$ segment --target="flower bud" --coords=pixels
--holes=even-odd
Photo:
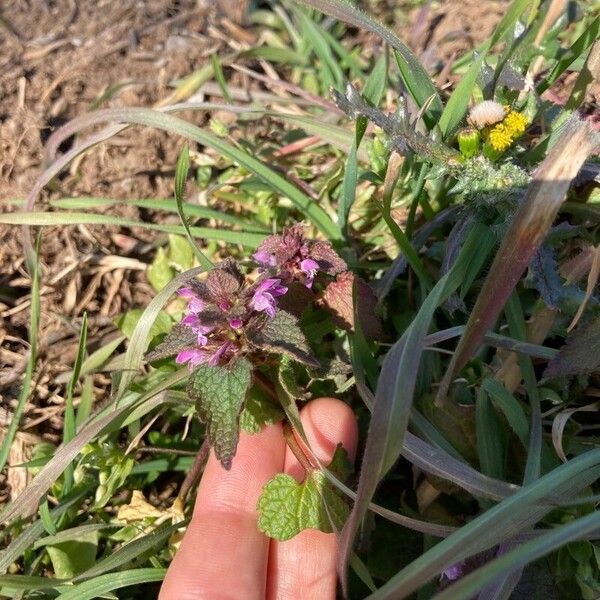
[[[478,130],[471,128],[467,128],[460,131],[457,136],[459,148],[462,155],[467,159],[472,158],[479,153],[480,139],[480,134]]]

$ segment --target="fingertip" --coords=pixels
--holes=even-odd
[[[319,460],[324,461],[330,461],[338,444],[341,443],[347,452],[350,460],[353,462],[355,458],[358,440],[358,425],[352,409],[345,403],[338,399],[329,397],[322,397],[312,401],[300,412],[309,444]]]

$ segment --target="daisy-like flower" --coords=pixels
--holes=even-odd
[[[498,152],[502,152],[509,148],[513,140],[512,136],[509,130],[505,127],[503,123],[498,124],[489,132],[488,139],[489,143],[494,150]]]
[[[249,303],[249,307],[258,312],[265,312],[271,319],[275,314],[276,306],[276,302],[275,298],[284,295],[289,289],[281,284],[281,279],[269,278],[259,283]]]
[[[523,114],[516,111],[510,110],[502,122],[510,133],[514,141],[524,133],[528,123],[527,117]]]

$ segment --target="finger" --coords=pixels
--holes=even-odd
[[[328,534],[315,530],[306,530],[290,540],[283,542],[271,542],[267,580],[267,599],[272,600],[301,599],[305,600],[329,600],[335,598],[336,582],[337,538],[335,534]],[[308,441],[317,458],[326,465],[331,461],[337,445],[340,441],[348,452],[350,459],[354,460],[358,436],[356,420],[352,411],[347,405],[338,400],[330,398],[321,398],[308,404],[302,412],[301,417]],[[304,476],[304,470],[291,451],[286,449],[284,470],[300,481]]]
[[[160,594],[160,600],[240,599],[247,600],[264,600],[269,541],[258,529],[256,506],[262,486],[283,468],[285,446],[280,425],[266,427],[261,433],[252,436],[242,433],[230,472],[224,470],[212,452],[202,478],[193,515],[180,548],[169,569]]]

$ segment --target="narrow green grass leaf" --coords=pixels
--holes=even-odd
[[[394,32],[348,2],[341,0],[295,0],[312,7],[335,18],[350,24],[360,29],[368,30],[378,36],[395,50],[395,54],[403,82],[412,98],[419,107],[423,107],[427,102],[429,107],[425,111],[423,117],[429,128],[433,127],[438,121],[443,109],[442,103],[438,93],[429,75],[412,51],[398,38]]]
[[[91,413],[94,400],[93,379],[91,376],[85,376],[83,380],[80,402],[76,412],[75,424],[77,429],[87,420]]]
[[[213,69],[215,78],[223,94],[223,97],[227,103],[233,103],[233,100],[229,92],[228,86],[226,81],[221,63],[217,54],[213,53],[211,56],[211,62]]]
[[[506,456],[506,438],[504,434],[503,426],[497,415],[493,406],[485,390],[480,388],[477,395],[476,402],[476,425],[477,445],[481,469],[483,473],[494,478],[503,479],[504,475],[504,463]]]
[[[82,536],[95,532],[107,529],[113,529],[120,528],[121,524],[109,523],[89,523],[84,525],[79,526],[64,530],[59,532],[54,535],[50,535],[38,540],[33,544],[33,548],[36,549],[53,544],[58,544],[67,541],[77,540]]]
[[[63,444],[67,443],[75,437],[76,429],[76,425],[75,410],[73,404],[73,394],[80,375],[85,355],[87,342],[87,313],[84,312],[81,328],[76,357],[72,373],[66,388],[64,421],[63,424]],[[73,475],[74,469],[73,465],[69,465],[65,471],[64,476],[64,493],[68,493],[72,487],[73,483]]]
[[[34,256],[29,260],[31,268],[31,290],[30,294],[31,300],[29,331],[29,351],[24,376],[16,405],[5,433],[0,450],[0,471],[5,467],[11,447],[17,432],[29,394],[37,359],[37,347],[40,316],[40,284],[39,261],[39,251],[40,237],[38,237]]]
[[[113,215],[89,213],[65,212],[60,211],[54,212],[21,212],[9,213],[0,215],[0,223],[7,224],[16,224],[36,226],[73,225],[89,224],[112,225],[126,227],[136,227],[168,233],[185,234],[185,228],[180,225],[146,223]],[[196,237],[208,240],[242,245],[252,248],[257,247],[266,236],[258,233],[238,232],[214,228],[189,227],[191,234]]]
[[[57,597],[56,600],[92,600],[110,592],[126,587],[154,582],[162,581],[166,573],[166,569],[158,568],[140,568],[102,575],[93,579],[74,586],[69,590],[64,592]]]
[[[502,555],[481,568],[476,570],[433,597],[433,600],[470,600],[475,594],[497,578],[510,572],[522,568],[540,558],[549,554],[570,542],[587,538],[597,533],[600,526],[600,512],[595,511],[587,515],[555,529],[551,532],[518,546],[510,552]]]
[[[109,198],[95,197],[78,197],[74,198],[61,198],[48,201],[51,206],[64,210],[72,210],[76,211],[103,208],[118,205],[130,205],[155,211],[164,211],[174,213],[178,212],[177,203],[172,199],[147,199],[117,200]],[[216,220],[223,223],[240,226],[244,231],[259,232],[263,231],[269,233],[268,228],[261,224],[249,222],[245,219],[235,215],[187,202],[182,202],[184,215]]]
[[[47,577],[27,575],[0,575],[0,589],[21,590],[27,591],[44,590],[54,590],[65,589],[65,580],[58,579]]]
[[[543,437],[540,398],[533,362],[530,357],[519,354],[518,361],[524,380],[531,411],[531,422],[529,433],[527,461],[525,466],[524,483],[526,484],[538,478],[541,471],[541,462]],[[525,319],[518,294],[514,292],[509,298],[505,308],[505,313],[511,335],[519,339],[525,340],[527,336]]]
[[[506,418],[508,423],[524,446],[527,447],[529,435],[529,425],[524,411],[517,399],[497,380],[490,378],[485,378],[482,383],[482,388],[494,399],[495,403],[502,412]]]
[[[39,509],[39,513],[40,519],[43,525],[46,532],[50,535],[56,534],[57,530],[56,525],[53,520],[50,514],[49,506],[47,500],[40,505]]]
[[[427,582],[436,577],[446,568],[474,554],[493,547],[512,538],[526,528],[537,522],[554,508],[549,502],[544,507],[543,501],[551,496],[573,496],[598,478],[600,474],[600,449],[596,449],[582,455],[526,486],[494,507],[485,512],[423,554],[396,574],[381,588],[369,597],[372,600],[401,600],[409,596]]]
[[[175,183],[174,190],[178,213],[183,227],[184,227],[186,235],[194,253],[199,262],[200,266],[205,270],[209,270],[213,267],[212,263],[200,249],[192,235],[191,231],[183,210],[183,202],[185,190],[185,185],[189,169],[189,150],[187,145],[184,145],[177,162],[175,176]]]
[[[115,551],[84,572],[76,576],[72,581],[76,584],[83,581],[95,578],[107,572],[120,569],[128,564],[133,560],[154,548],[164,543],[169,539],[171,535],[187,525],[188,520],[168,525],[164,524],[159,526],[150,533],[135,539],[125,544]]]

